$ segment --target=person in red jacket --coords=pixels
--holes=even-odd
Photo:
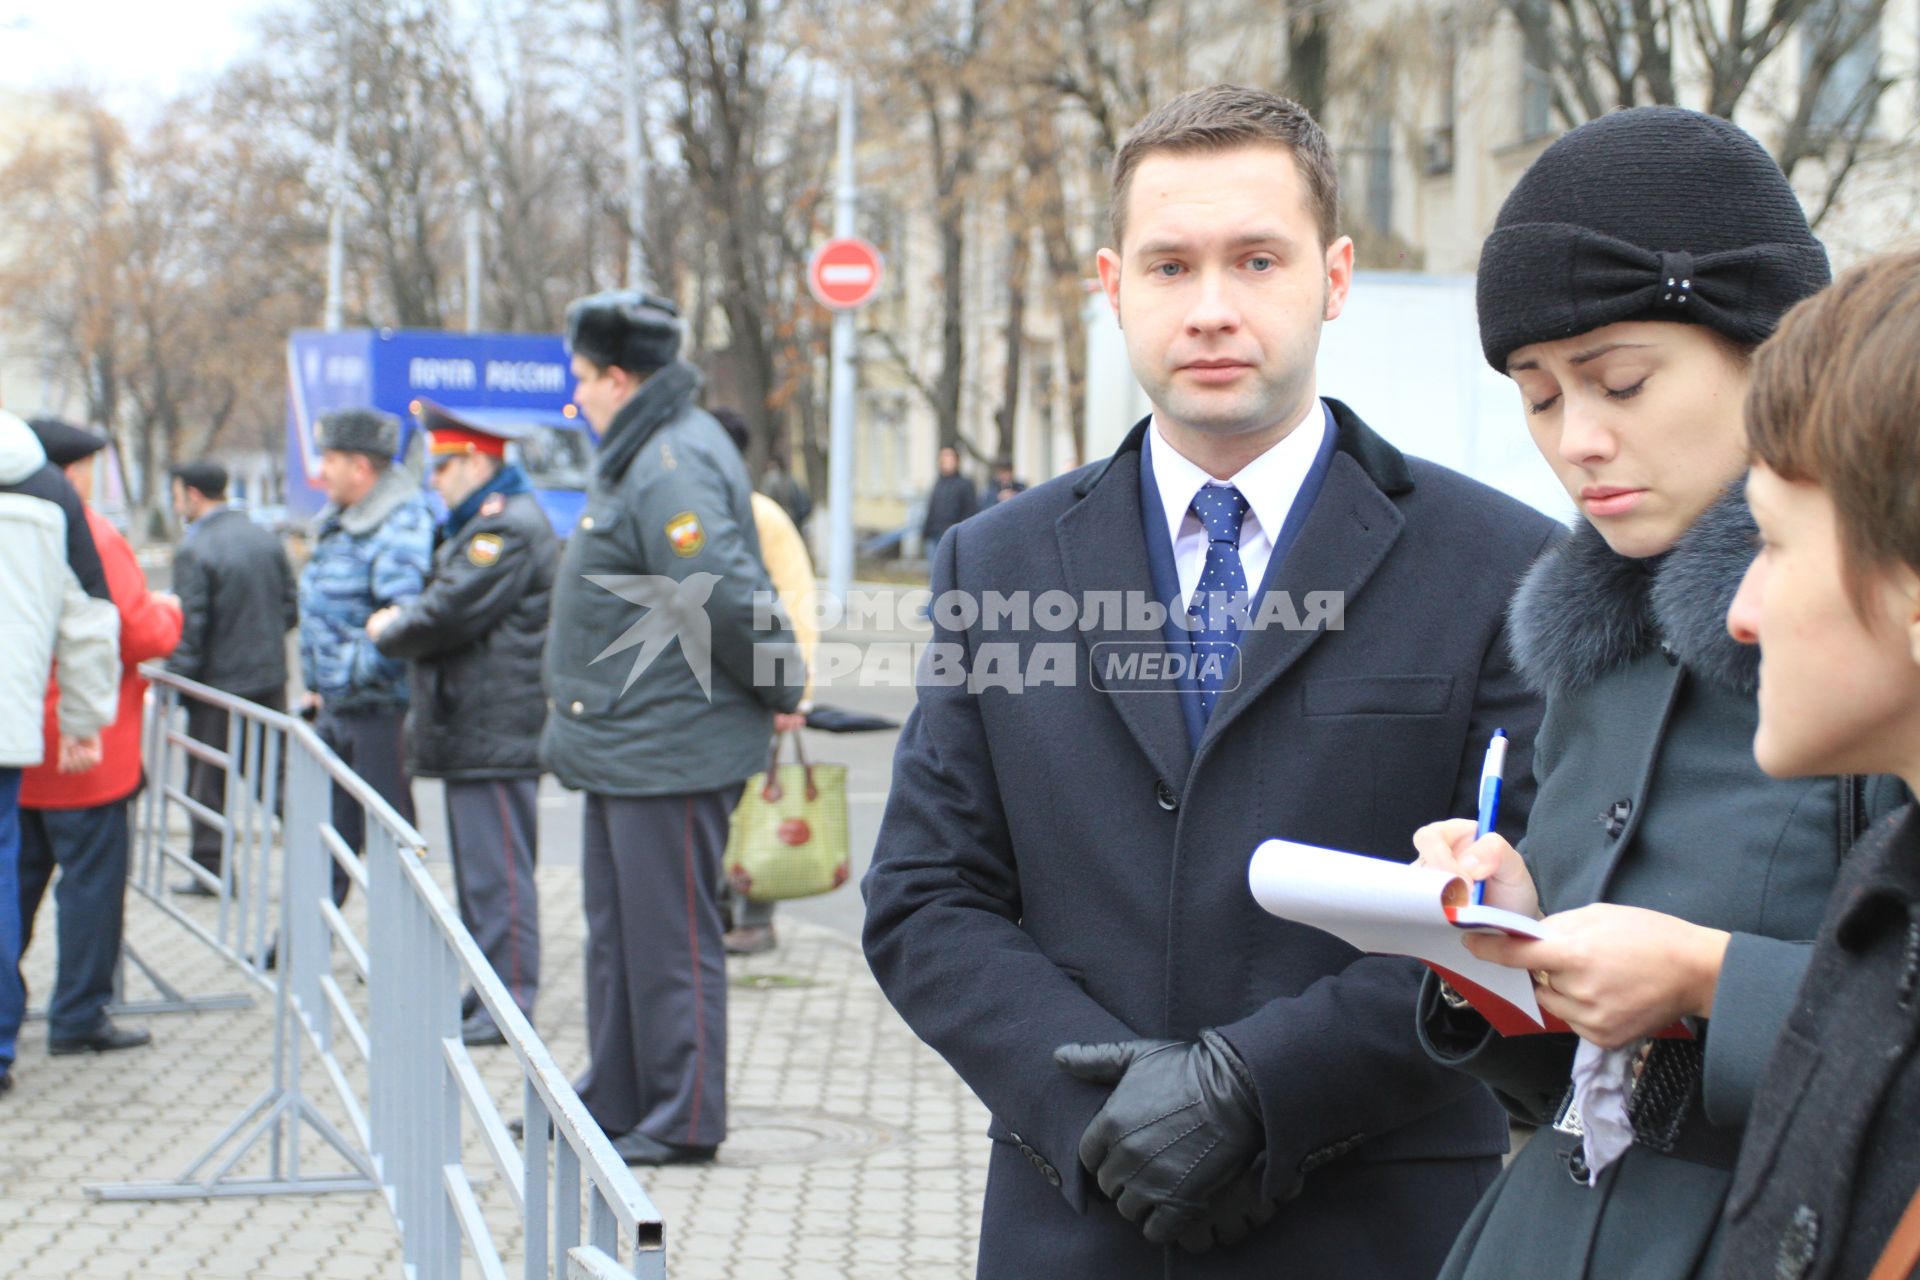
[[[34,918],[56,866],[61,874],[53,889],[57,908],[57,972],[49,1009],[49,1052],[56,1055],[129,1048],[150,1043],[150,1032],[116,1026],[106,1014],[121,945],[125,883],[129,853],[128,801],[141,787],[143,700],[147,684],[136,672],[139,663],[171,654],[182,631],[182,614],[175,599],[150,591],[128,541],[90,505],[84,508],[120,621],[121,677],[116,720],[101,733],[100,764],[80,772],[62,772],[59,767],[58,670],[46,693],[46,763],[23,772],[21,784],[20,901],[24,954],[30,941]],[[61,467],[83,498],[91,492],[94,455],[107,444],[105,438],[55,419],[31,420],[49,461]]]

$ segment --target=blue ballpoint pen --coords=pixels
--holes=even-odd
[[[1496,824],[1508,739],[1503,729],[1496,729],[1484,757],[1479,790],[1476,840],[1484,837],[1494,830]],[[1475,906],[1483,903],[1484,881],[1476,880],[1471,885],[1471,901]]]

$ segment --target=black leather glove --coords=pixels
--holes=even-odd
[[[1176,1242],[1184,1251],[1197,1254],[1239,1243],[1255,1230],[1271,1220],[1277,1211],[1278,1202],[1268,1197],[1264,1190],[1264,1161],[1256,1160],[1255,1164],[1214,1197],[1203,1215],[1179,1235]]]
[[[1082,1080],[1113,1086],[1112,1094],[1084,1131],[1079,1152],[1081,1161],[1126,1219],[1140,1225],[1149,1243],[1172,1244],[1205,1218],[1213,1200],[1250,1169],[1266,1143],[1250,1073],[1235,1051],[1211,1029],[1196,1042],[1138,1040],[1099,1045],[1069,1044],[1054,1050],[1055,1064]]]

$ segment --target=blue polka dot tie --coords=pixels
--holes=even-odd
[[[1251,506],[1235,486],[1208,483],[1199,490],[1190,508],[1203,524],[1209,539],[1202,574],[1186,612],[1197,624],[1191,631],[1197,661],[1196,680],[1203,718],[1209,718],[1232,666],[1248,596],[1248,586],[1239,551],[1242,524]]]

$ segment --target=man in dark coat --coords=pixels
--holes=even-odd
[[[227,503],[228,473],[218,462],[197,459],[172,469],[172,506],[187,528],[174,558],[171,585],[182,606],[183,626],[180,641],[166,664],[170,672],[276,710],[284,710],[288,670],[286,636],[298,623],[296,581],[286,553],[277,538]],[[192,799],[216,813],[225,812],[226,770],[195,756],[188,763],[187,792]],[[188,735],[224,753],[228,746],[228,715],[226,709],[191,699],[186,702]],[[223,837],[217,827],[191,819],[192,860],[214,877],[221,876]],[[210,897],[216,890],[195,877],[176,884],[175,891]]]
[[[532,1019],[539,978],[540,948],[536,884],[538,746],[547,708],[540,679],[560,544],[521,466],[504,461],[509,432],[475,426],[430,403],[420,413],[430,437],[431,482],[447,506],[425,591],[404,607],[388,606],[370,617],[366,628],[384,656],[411,661],[411,694],[405,732],[409,775],[442,778],[460,916],[522,1012]],[[493,1017],[470,996],[461,1034],[469,1045],[505,1043]]]
[[[959,472],[959,452],[951,446],[943,446],[938,453],[939,474],[929,495],[922,530],[924,543],[929,557],[947,530],[976,513],[979,508],[978,497],[970,483]]]
[[[804,669],[761,559],[745,462],[719,423],[694,403],[701,377],[679,357],[682,324],[673,303],[625,290],[580,298],[569,307],[567,335],[579,406],[601,439],[580,525],[566,545],[556,590],[545,676],[554,705],[542,739],[542,760],[566,787],[585,791],[581,872],[588,927],[587,1012],[591,1062],[577,1092],[624,1159],[633,1164],[708,1163],[725,1135],[726,977],[717,890],[731,812],[745,780],[764,766],[775,713],[795,710],[804,688]]]
[[[1154,409],[1111,458],[1035,488],[950,532],[934,555],[934,634],[866,886],[868,960],[896,1009],[962,1076],[994,1113],[978,1274],[1112,1280],[1220,1277],[1303,1280],[1427,1280],[1500,1161],[1507,1125],[1488,1092],[1427,1060],[1413,1035],[1418,964],[1358,953],[1326,934],[1263,914],[1246,887],[1251,851],[1274,835],[1405,862],[1414,829],[1436,816],[1473,813],[1482,753],[1497,726],[1513,737],[1501,827],[1520,830],[1531,799],[1527,761],[1541,708],[1513,674],[1503,632],[1503,604],[1525,565],[1558,535],[1547,519],[1464,477],[1401,454],[1338,402],[1318,399],[1312,369],[1321,321],[1338,316],[1351,280],[1352,242],[1334,232],[1334,160],[1319,129],[1296,103],[1227,86],[1177,98],[1144,121],[1116,160],[1115,235],[1099,266]]]

